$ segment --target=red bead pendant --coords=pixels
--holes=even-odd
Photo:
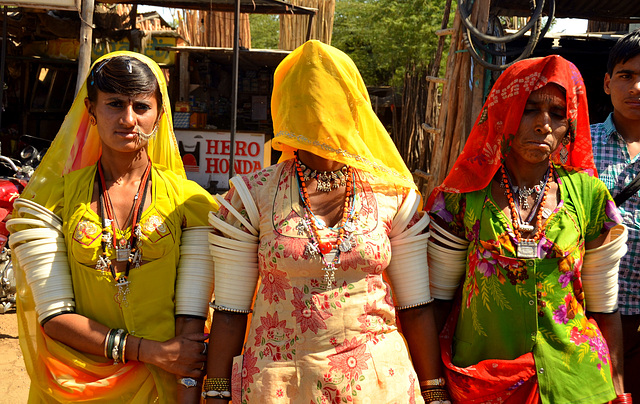
[[[331,242],[321,242],[323,243],[319,243],[319,249],[322,254],[326,254],[330,253],[333,247]]]

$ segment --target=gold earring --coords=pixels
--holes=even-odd
[[[96,118],[92,115],[90,115],[90,124],[93,126],[95,126],[97,122],[96,123]]]

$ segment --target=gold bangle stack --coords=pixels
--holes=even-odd
[[[424,400],[426,404],[436,401],[441,403],[445,401],[450,400],[448,393],[444,387],[436,387],[429,389],[421,391],[421,395]]]
[[[423,381],[419,381],[421,382],[419,384],[421,388],[423,387],[438,386],[440,387],[445,386],[446,382],[444,378],[440,377],[440,378],[431,379]]]
[[[230,378],[207,378],[204,383],[204,391],[209,391],[213,390],[220,391],[230,391]]]

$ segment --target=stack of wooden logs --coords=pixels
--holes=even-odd
[[[312,21],[311,34],[310,39],[316,39],[330,45],[334,19],[335,5],[335,0],[293,0],[288,3],[299,6],[317,9],[317,12]],[[279,49],[288,50],[292,50],[303,44],[307,38],[309,16],[305,15],[280,15],[280,26]]]
[[[429,84],[426,117],[423,128],[430,136],[424,136],[420,168],[414,171],[419,188],[425,197],[437,186],[442,183],[462,150],[473,125],[482,107],[484,94],[485,69],[474,63],[466,49],[463,33],[465,27],[461,24],[459,11],[456,13],[452,29],[447,29],[449,10],[445,10],[442,29],[437,33],[441,36],[438,51],[441,56],[443,40],[442,35],[451,35],[451,39],[444,80],[436,76],[440,66],[438,52],[433,65],[431,74],[428,78]],[[478,29],[486,32],[490,0],[476,0],[471,15],[471,19]],[[437,96],[437,84],[443,84],[441,96]]]
[[[219,47],[232,48],[234,41],[234,13],[228,12],[207,11],[199,10],[183,10],[177,14],[178,24],[177,31],[185,40],[190,46],[215,47]],[[249,15],[242,13],[240,16],[240,47],[251,48],[251,34],[249,20]]]

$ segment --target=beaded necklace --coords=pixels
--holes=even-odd
[[[304,215],[303,219],[296,228],[300,235],[307,233],[309,241],[305,248],[305,256],[311,258],[318,255],[322,261],[324,274],[323,281],[326,290],[330,290],[333,286],[335,282],[335,277],[336,265],[340,263],[340,254],[351,250],[353,246],[352,238],[352,232],[356,230],[355,222],[356,216],[354,212],[355,183],[354,178],[355,176],[351,167],[347,167],[345,200],[343,208],[343,214],[338,227],[338,236],[335,242],[329,241],[322,241],[318,230],[317,221],[312,211],[308,194],[304,175],[302,165],[296,153],[295,163],[300,195],[303,205]],[[330,256],[335,247],[337,247],[332,259]]]
[[[505,187],[505,191],[508,201],[512,218],[512,223],[517,245],[517,249],[516,254],[518,258],[526,258],[524,259],[538,258],[538,243],[542,235],[544,229],[543,222],[543,214],[548,210],[544,206],[553,178],[554,169],[552,164],[550,163],[547,179],[542,197],[539,206],[534,207],[538,209],[535,228],[537,229],[533,239],[522,239],[520,231],[520,215],[519,208],[514,201],[514,198],[504,165],[501,166],[502,180]]]
[[[138,189],[134,198],[132,209],[124,225],[128,224],[129,217],[132,217],[131,232],[129,240],[122,238],[116,242],[116,232],[113,222],[117,220],[113,212],[113,206],[107,188],[101,163],[98,161],[98,171],[99,179],[98,183],[99,193],[98,205],[103,226],[101,241],[102,253],[96,265],[96,269],[103,271],[109,270],[116,283],[118,291],[114,297],[115,301],[122,307],[128,307],[129,284],[128,277],[132,265],[137,268],[140,266],[141,259],[140,248],[141,230],[139,222],[146,197],[152,163],[149,161],[141,179]],[[117,273],[115,268],[107,254],[109,246],[116,252],[116,261],[126,261],[126,267],[124,273]]]

